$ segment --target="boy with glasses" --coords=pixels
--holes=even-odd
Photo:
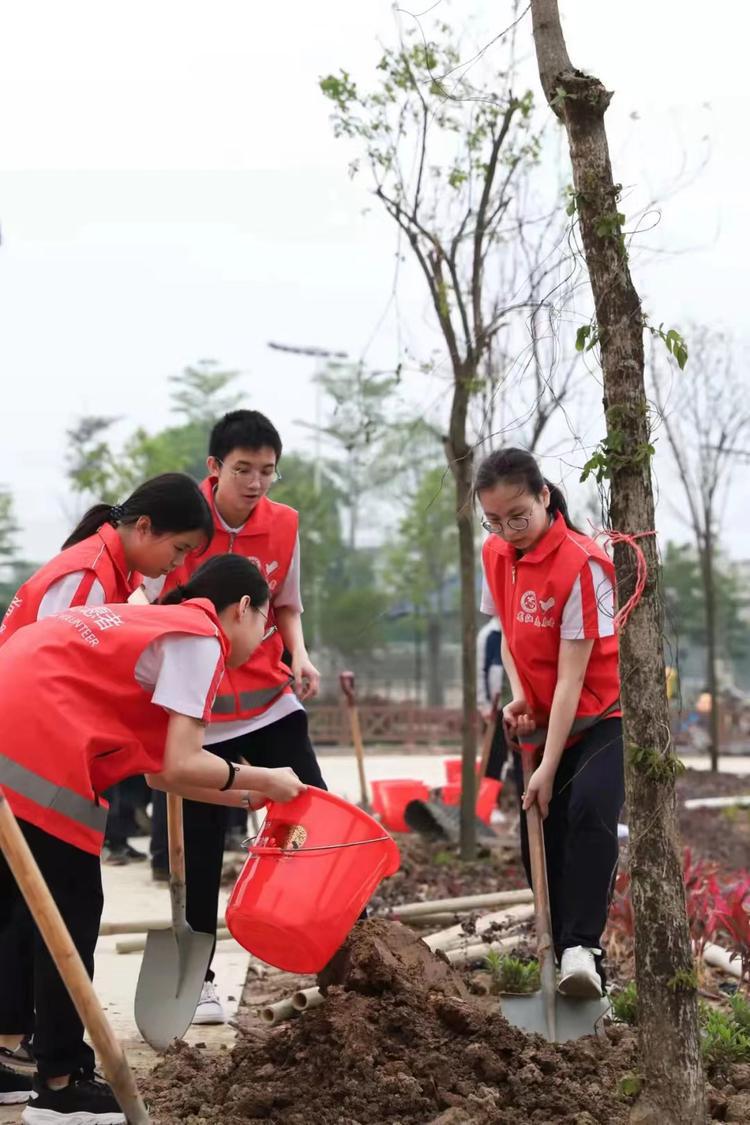
[[[266,637],[248,663],[227,673],[219,689],[205,737],[205,747],[229,761],[244,759],[255,766],[290,766],[304,783],[326,789],[310,739],[303,702],[318,693],[319,674],[307,654],[301,621],[300,572],[298,512],[267,497],[271,486],[279,479],[278,464],[283,449],[279,434],[270,421],[260,412],[236,409],[218,421],[211,432],[207,462],[209,475],[201,487],[214,515],[214,536],[209,550],[201,557],[188,557],[184,565],[167,577],[165,592],[185,582],[204,560],[214,554],[238,553],[257,564],[271,591]],[[215,932],[227,820],[224,807],[184,801],[187,888],[187,921],[195,931]],[[195,1023],[224,1023],[224,1015],[210,969],[195,1019]],[[167,868],[165,816],[162,802],[155,802],[152,864],[156,878]],[[289,653],[290,665],[283,663],[283,652]]]

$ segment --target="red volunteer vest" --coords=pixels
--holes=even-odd
[[[43,566],[22,585],[13,598],[0,625],[0,646],[21,627],[36,622],[41,602],[51,586],[67,575],[82,571],[87,572],[72,602],[72,606],[84,605],[95,580],[99,581],[104,591],[104,600],[106,604],[125,602],[141,581],[141,575],[127,571],[122,543],[117,531],[110,524],[104,524],[95,534],[66,549]]]
[[[483,545],[483,562],[486,579],[501,621],[503,634],[514,660],[527,702],[532,709],[540,729],[538,742],[542,742],[549,718],[557,677],[562,611],[580,574],[582,583],[591,581],[587,564],[590,559],[596,560],[614,584],[614,567],[606,553],[591,539],[568,528],[559,512],[548,531],[534,548],[519,558],[516,549],[497,535],[490,535]],[[584,638],[595,638],[581,693],[573,731],[584,729],[599,717],[619,715],[618,702],[620,689],[617,636],[597,637],[595,592],[590,591],[583,604],[594,607],[592,612],[583,612]]]
[[[169,633],[218,637],[225,656],[228,646],[211,602],[197,598],[176,606],[109,605],[71,609],[44,619],[32,628],[19,630],[0,650],[0,730],[4,731],[0,755],[0,783],[15,814],[50,834],[93,854],[101,852],[108,805],[98,799],[100,793],[129,776],[161,770],[169,715],[153,702],[133,676],[137,661],[148,645]],[[220,662],[214,689],[218,687],[223,666]]]
[[[214,536],[207,552],[190,554],[182,566],[168,575],[164,588],[165,592],[187,582],[194,571],[211,556],[237,552],[258,566],[269,585],[271,602],[270,620],[273,624],[273,606],[274,592],[282,588],[292,561],[298,530],[298,512],[287,506],[261,498],[243,528],[237,533],[229,533],[221,522],[214,501],[216,478],[208,477],[200,486],[212,510],[214,521]],[[237,669],[227,670],[215,701],[211,717],[211,722],[225,722],[248,718],[262,714],[277,697],[290,690],[290,670],[282,661],[283,642],[278,632],[259,646],[248,662]]]

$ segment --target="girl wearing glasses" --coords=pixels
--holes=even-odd
[[[502,660],[514,697],[503,711],[504,724],[524,752],[542,749],[541,760],[523,794],[521,828],[524,862],[530,882],[525,812],[536,801],[545,820],[545,842],[554,943],[560,964],[559,990],[568,996],[601,997],[603,988],[601,939],[618,858],[618,817],[625,798],[613,565],[603,548],[572,526],[561,490],[545,479],[531,453],[511,448],[492,452],[479,466],[474,490],[484,514],[483,525],[489,534],[483,548],[484,585],[481,611],[499,616],[502,627]]]
[[[152,786],[201,802],[248,808],[265,796],[284,803],[306,788],[290,768],[270,769],[229,763],[203,748],[205,726],[225,669],[241,666],[258,646],[267,627],[268,584],[248,559],[224,555],[210,559],[188,581],[156,605],[77,606],[18,631],[0,650],[0,725],[5,733],[0,759],[0,786],[15,814],[83,960],[91,973],[102,907],[100,862],[106,812],[99,795],[125,778],[144,773]],[[37,1077],[33,1081],[0,1067],[0,1090],[10,1102],[31,1098],[21,1120],[28,1125],[70,1120],[126,1125],[110,1089],[95,1077],[93,1052],[83,1039],[81,1022],[39,934],[35,930],[29,954],[33,964]],[[0,855],[0,937],[23,907],[10,869]],[[0,1004],[0,1026],[7,1025],[8,1015]]]

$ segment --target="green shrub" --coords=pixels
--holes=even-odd
[[[610,997],[614,1016],[620,1021],[632,1025],[637,1024],[637,995],[635,982],[631,981],[622,989],[613,993]]]

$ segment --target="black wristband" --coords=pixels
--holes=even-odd
[[[219,792],[224,792],[228,790],[233,786],[237,773],[240,767],[231,761],[227,763],[229,772],[226,783],[220,788]]]

